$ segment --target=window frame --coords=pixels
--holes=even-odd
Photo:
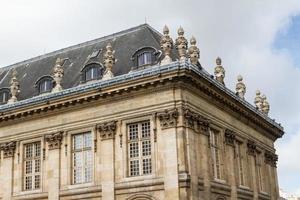
[[[212,176],[213,180],[221,182],[226,182],[224,170],[223,149],[223,142],[222,144],[223,139],[222,134],[224,132],[222,129],[215,127],[217,126],[210,125],[209,132],[209,140],[210,154],[211,162]],[[214,131],[216,131],[218,141],[216,146],[215,141],[211,141],[213,140],[212,133]],[[219,164],[215,163],[215,161],[214,156],[216,151],[214,150],[218,150],[218,156]],[[219,173],[217,170],[219,165]]]
[[[133,63],[133,65],[132,69],[137,69],[142,68],[142,69],[148,66],[154,65],[158,63],[158,61],[161,56],[161,52],[159,51],[155,48],[150,46],[145,46],[147,47],[142,47],[136,50],[131,57],[131,59]],[[151,57],[150,56],[151,60],[149,63],[145,63],[141,65],[139,63],[139,56],[140,56],[146,53],[150,53]]]
[[[8,88],[0,88],[0,105],[6,104],[10,98],[10,89]],[[3,95],[1,100],[1,96],[2,94],[7,94],[7,98],[6,101],[3,101]]]
[[[88,82],[102,79],[102,78],[104,74],[105,69],[103,65],[100,63],[96,62],[92,62],[87,64],[82,68],[81,73],[81,82],[84,83]],[[87,72],[88,74],[89,70],[93,70],[91,69],[95,69],[97,73],[96,76],[91,78],[87,80]]]
[[[237,164],[238,180],[238,186],[241,187],[248,187],[246,176],[247,176],[246,171],[246,155],[247,157],[245,150],[245,143],[242,141],[237,140],[236,145],[236,160]]]
[[[39,95],[44,94],[50,93],[54,87],[55,85],[54,80],[52,76],[44,76],[40,78],[36,81],[35,86],[37,89],[37,91]],[[47,90],[45,90],[41,91],[41,84],[46,83],[46,82],[50,82],[50,88]]]

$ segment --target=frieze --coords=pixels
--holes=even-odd
[[[2,150],[4,154],[4,158],[6,158],[13,157],[15,152],[16,146],[16,142],[14,141],[10,142],[8,142],[1,145],[0,149]]]
[[[59,132],[51,134],[45,136],[45,139],[48,144],[48,148],[49,150],[60,149],[61,145],[61,143],[63,136],[63,132]]]
[[[100,137],[102,140],[109,139],[114,139],[116,132],[116,130],[117,126],[116,121],[112,121],[108,122],[105,122],[97,125],[97,129],[98,129],[100,133]]]
[[[275,154],[269,151],[266,151],[265,154],[265,163],[271,165],[272,167],[276,167],[277,166],[278,156]]]
[[[164,129],[176,127],[177,123],[177,121],[179,114],[177,109],[175,108],[176,109],[166,110],[162,112],[157,113],[157,116],[160,121],[161,129]]]
[[[225,132],[225,143],[228,145],[234,146],[235,141],[235,137],[236,137],[234,132],[232,130],[226,129]]]
[[[249,140],[247,143],[247,153],[250,155],[255,156],[256,148],[257,147],[254,141]]]

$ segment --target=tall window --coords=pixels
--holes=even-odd
[[[242,143],[237,143],[237,162],[238,166],[239,178],[239,184],[244,186],[245,184],[245,175],[244,166],[245,168],[244,163],[244,157],[242,149],[243,145]]]
[[[152,64],[152,53],[150,52],[144,52],[139,55],[138,56],[138,66],[140,66]]]
[[[263,176],[262,172],[263,174],[263,169],[262,164],[263,164],[262,160],[262,156],[261,153],[259,154],[257,154],[256,159],[256,166],[257,178],[259,190],[261,192],[265,191],[265,189]]]
[[[145,121],[143,122],[131,124],[128,125],[128,146],[129,168],[129,175],[131,176],[135,176],[151,174],[152,172],[152,159],[151,157],[152,153],[151,144],[151,140],[150,121]]]
[[[72,137],[73,144],[72,147],[72,157],[73,163],[72,161],[73,171],[73,184],[77,184],[91,182],[92,180],[93,157],[92,150],[92,137],[91,132],[85,132],[87,133],[77,134]]]
[[[0,104],[3,104],[7,102],[9,98],[9,90],[7,89],[8,90],[4,89],[2,90],[0,90]]]
[[[213,174],[215,179],[220,179],[222,178],[221,167],[221,163],[220,159],[221,159],[220,155],[221,151],[220,144],[220,132],[214,129],[210,129],[210,142],[212,157],[212,164]]]
[[[36,142],[34,143],[26,144],[24,147],[24,166],[23,164],[24,170],[24,190],[30,190],[39,189],[41,185],[41,146],[40,142]]]

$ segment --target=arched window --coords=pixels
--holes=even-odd
[[[9,98],[10,90],[7,88],[3,88],[1,89],[0,90],[0,105],[3,104],[7,103],[7,102]]]
[[[93,63],[86,65],[82,70],[82,82],[87,82],[93,80],[101,79],[103,75],[104,70],[103,66],[97,63]]]
[[[53,78],[50,76],[45,76],[41,77],[36,83],[36,86],[38,90],[38,93],[41,94],[51,92],[54,85],[53,85],[54,83]]]
[[[152,47],[144,47],[139,49],[132,55],[131,59],[133,62],[133,69],[138,69],[138,68],[147,66],[156,64],[161,53],[154,48]]]

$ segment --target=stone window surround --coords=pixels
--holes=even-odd
[[[17,182],[18,188],[16,192],[14,192],[14,195],[25,195],[38,193],[42,193],[44,185],[44,178],[45,174],[44,173],[45,169],[43,155],[43,151],[45,148],[44,138],[43,137],[39,137],[37,138],[27,139],[20,141],[19,145],[17,145],[17,149],[16,150],[19,156],[18,169],[19,174],[17,175],[21,178],[15,179]],[[26,144],[34,143],[36,142],[40,142],[41,146],[41,156],[40,171],[40,187],[39,189],[29,190],[24,190],[24,179],[23,181],[24,175],[23,165],[24,163],[24,149]]]
[[[121,137],[120,139],[124,142],[121,142],[125,145],[122,145],[123,168],[123,178],[126,183],[126,181],[143,180],[148,178],[152,178],[156,177],[157,166],[156,165],[156,160],[157,154],[155,146],[156,146],[156,143],[154,139],[154,130],[156,127],[157,122],[158,124],[158,119],[154,120],[153,116],[149,115],[148,116],[142,115],[144,116],[136,116],[132,117],[129,119],[122,120],[121,126],[120,129],[121,133]],[[133,176],[129,176],[128,152],[127,143],[128,140],[127,135],[127,125],[132,123],[143,122],[141,121],[146,121],[149,120],[150,122],[150,132],[152,153],[151,157],[152,161],[152,174],[147,175]]]

